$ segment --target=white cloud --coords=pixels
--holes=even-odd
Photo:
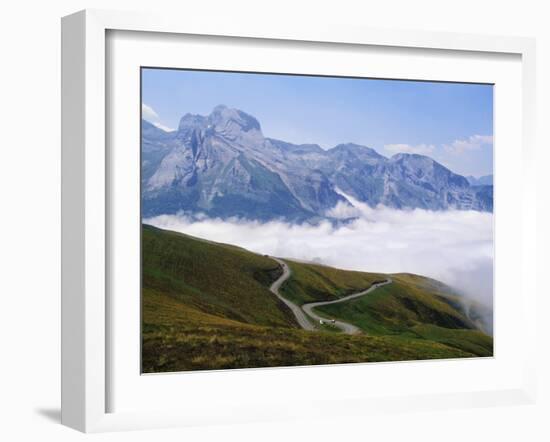
[[[171,128],[162,124],[163,123],[156,122],[151,123],[158,128],[167,132],[170,132],[176,130],[173,128]]]
[[[162,228],[182,232],[201,238],[238,245],[258,253],[301,260],[320,262],[326,265],[353,270],[390,273],[399,272],[410,272],[435,278],[461,290],[468,296],[492,307],[493,239],[493,214],[472,211],[444,211],[436,212],[417,209],[408,211],[396,210],[385,207],[371,208],[347,196],[353,207],[340,202],[335,208],[335,213],[345,214],[353,209],[358,218],[352,222],[336,226],[327,221],[315,225],[305,224],[297,225],[279,221],[262,222],[237,219],[222,220],[206,218],[198,220],[181,215],[163,215],[144,221]]]
[[[167,126],[163,124],[157,112],[150,106],[142,102],[142,118],[148,121],[158,128],[168,132],[175,130],[175,129]]]
[[[159,120],[159,116],[152,107],[151,107],[144,103],[142,103],[142,117],[148,121],[152,122],[157,121]]]
[[[493,142],[493,135],[473,135],[468,138],[461,140],[454,140],[451,144],[447,144],[443,146],[446,151],[450,153],[456,154],[460,154],[466,152],[478,150],[485,146],[492,146]]]
[[[347,202],[343,201],[338,201],[338,203],[332,208],[326,212],[325,216],[340,219],[348,219],[358,217],[362,214],[359,210],[351,204]]]
[[[414,153],[424,155],[429,155],[433,153],[435,149],[435,145],[421,144],[417,145],[401,144],[389,144],[384,146],[384,148],[387,152],[391,154],[404,153]]]

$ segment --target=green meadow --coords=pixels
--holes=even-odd
[[[364,297],[318,308],[317,313],[328,318],[336,318],[358,326],[362,333],[355,335],[343,334],[329,325],[314,331],[302,330],[288,307],[269,290],[270,285],[281,276],[282,270],[275,260],[235,246],[217,243],[144,225],[142,229],[142,371],[146,373],[197,370],[330,364],[340,363],[394,361],[492,356],[493,339],[479,329],[466,313],[453,290],[435,281],[415,275],[390,275],[394,283],[376,289]],[[296,304],[337,299],[367,288],[374,282],[385,280],[388,275],[346,271],[329,267],[286,260],[293,274],[279,290],[283,296]]]

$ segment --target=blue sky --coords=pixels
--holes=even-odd
[[[209,114],[216,105],[223,104],[245,111],[259,120],[265,136],[296,143],[315,143],[326,149],[341,143],[352,142],[368,146],[387,156],[400,152],[411,152],[429,155],[459,174],[479,176],[493,173],[493,87],[489,85],[300,76],[212,72],[158,69],[142,69],[142,88],[143,116],[154,124],[167,129],[176,128],[181,117],[186,113]]]

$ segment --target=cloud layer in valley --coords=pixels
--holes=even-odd
[[[160,228],[177,231],[213,241],[235,244],[258,253],[319,263],[345,269],[385,273],[408,272],[432,277],[459,289],[466,295],[492,308],[493,278],[493,214],[470,211],[456,211],[436,212],[417,209],[408,211],[398,210],[381,207],[373,209],[350,198],[350,204],[341,203],[333,209],[330,215],[340,218],[355,216],[355,220],[340,224],[324,221],[314,225],[305,223],[299,225],[278,221],[262,222],[233,219],[227,220],[191,217],[183,215],[163,215],[143,221]]]

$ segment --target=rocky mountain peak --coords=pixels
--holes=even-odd
[[[330,154],[340,156],[346,155],[347,156],[352,156],[360,158],[386,159],[375,150],[369,147],[350,142],[347,143],[339,144],[328,151]]]
[[[240,131],[247,132],[255,130],[257,131],[261,131],[260,124],[256,118],[240,110],[229,108],[224,105],[218,105],[213,110],[208,119],[210,125],[218,132],[224,133]]]
[[[178,133],[181,139],[181,135],[185,136],[189,134],[192,130],[204,127],[206,123],[206,118],[200,115],[187,113],[180,120],[178,127]]]

